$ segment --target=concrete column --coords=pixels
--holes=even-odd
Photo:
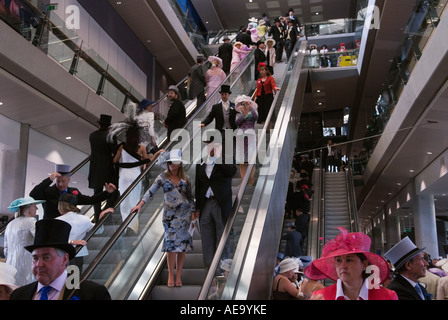
[[[372,236],[371,251],[380,255],[384,255],[384,250],[383,246],[384,240],[383,230],[381,226],[377,226],[372,229]]]
[[[400,220],[398,216],[389,215],[386,212],[385,227],[386,239],[386,243],[385,248],[386,252],[393,246],[401,240]]]
[[[420,194],[414,196],[412,204],[414,220],[415,237],[416,245],[420,248],[426,248],[425,251],[432,257],[438,257],[439,255],[437,233],[435,209],[434,199],[433,195]]]
[[[25,189],[27,165],[29,134],[30,126],[27,124],[21,124],[20,131],[20,141],[18,150],[5,150],[0,153],[0,213],[5,214],[10,214],[8,207],[12,201],[18,198],[26,196],[24,193]]]

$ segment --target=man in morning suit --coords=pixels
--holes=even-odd
[[[394,290],[397,294],[399,300],[430,300],[431,298],[427,292],[425,286],[419,283],[419,278],[425,277],[428,264],[424,258],[424,254],[422,251],[426,248],[420,249],[411,241],[409,237],[405,237],[388,251],[384,255],[393,265],[395,269],[395,276],[388,286],[388,289]]]
[[[69,279],[67,287],[67,282],[68,274],[66,270],[69,260],[74,258],[76,254],[74,246],[69,243],[69,236],[71,228],[70,224],[58,219],[43,219],[36,222],[36,230],[34,244],[24,248],[31,253],[33,257],[32,271],[37,281],[18,288],[13,291],[9,300],[111,300],[111,297],[105,286],[86,280],[79,284],[79,289],[75,289],[74,279]]]
[[[107,141],[108,128],[111,124],[111,115],[101,114],[98,123],[99,125],[99,129],[94,131],[89,135],[89,139],[91,151],[88,179],[89,183],[89,188],[93,189],[94,194],[102,193],[105,183],[110,183],[117,184],[113,160],[113,156],[116,152],[116,147],[114,144]],[[96,224],[99,220],[99,216],[102,210],[101,207],[101,203],[96,203],[94,206],[94,215]],[[113,207],[115,199],[109,196],[106,207],[107,208]]]
[[[221,102],[212,106],[210,112],[207,116],[202,122],[200,126],[204,127],[210,124],[215,119],[215,129],[221,132],[222,145],[225,146],[225,130],[230,129],[234,130],[238,128],[235,122],[237,113],[238,113],[235,109],[235,104],[229,100],[231,93],[229,85],[222,85],[220,90],[221,98]],[[223,152],[225,155],[225,147]],[[234,156],[234,150],[233,151]]]
[[[223,38],[224,43],[218,48],[218,57],[222,59],[223,65],[222,69],[226,74],[227,75],[229,74],[233,51],[233,46],[230,42],[230,39],[226,34]]]
[[[70,193],[77,196],[79,205],[92,205],[107,200],[109,196],[116,197],[117,190],[115,185],[111,183],[106,183],[105,188],[106,190],[92,196],[88,196],[84,195],[76,188],[69,187],[70,177],[70,169],[68,165],[55,164],[55,171],[51,174],[49,178],[44,179],[41,183],[34,187],[29,194],[32,197],[37,200],[45,200],[46,202],[42,204],[44,211],[44,218],[55,218],[61,215],[58,210],[58,204],[61,194],[66,193]]]
[[[235,164],[223,164],[220,158],[221,157],[222,145],[215,142],[207,141],[207,148],[208,156],[202,163],[196,165],[195,187],[197,216],[199,216],[203,255],[204,263],[207,270],[210,266],[222,235],[223,231],[232,209],[232,194],[231,179],[235,175],[237,168]],[[227,246],[224,255],[225,259],[229,248]]]

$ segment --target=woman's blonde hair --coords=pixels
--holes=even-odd
[[[71,211],[76,213],[80,212],[80,209],[78,207],[74,206],[67,202],[59,201],[58,204],[58,211],[61,213],[66,213]]]
[[[178,170],[178,177],[186,181],[187,179],[187,178],[184,167],[183,166],[181,162],[179,169]],[[169,168],[169,166],[167,163],[167,170],[165,172],[165,178],[169,178],[172,175]]]

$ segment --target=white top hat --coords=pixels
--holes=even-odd
[[[410,260],[426,248],[420,249],[413,243],[409,237],[405,237],[388,251],[384,254],[385,258],[391,262],[395,268],[395,270],[399,270],[403,264]]]
[[[17,288],[18,287],[15,283],[15,275],[17,272],[16,268],[6,263],[2,262],[0,262],[0,285],[4,285],[9,287],[13,290]]]

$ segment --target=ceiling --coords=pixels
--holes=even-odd
[[[250,18],[254,17],[260,19],[264,12],[272,22],[277,17],[286,15],[291,7],[302,24],[306,24],[340,18],[347,18],[355,16],[356,5],[357,1],[351,0],[278,0],[271,1],[261,0],[192,0],[199,14],[209,30],[219,30],[222,28],[230,30],[238,30],[240,26],[247,26]]]

